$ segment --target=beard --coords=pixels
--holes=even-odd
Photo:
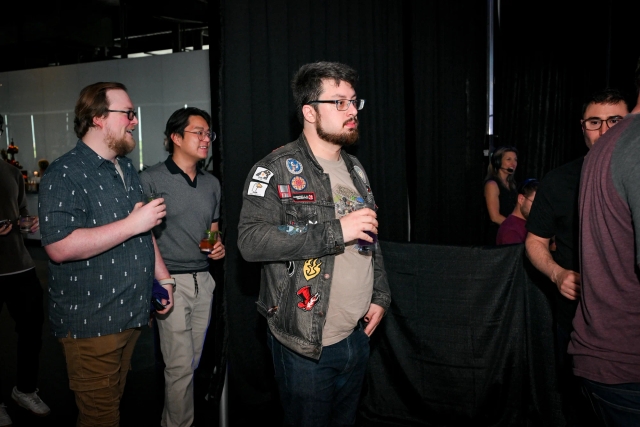
[[[135,141],[131,140],[130,142],[127,138],[128,133],[123,137],[116,137],[112,131],[108,128],[105,138],[109,149],[116,153],[117,156],[123,157],[130,153],[135,147]]]
[[[328,133],[322,128],[320,116],[319,114],[316,123],[316,131],[319,137],[323,140],[333,144],[341,147],[353,145],[357,141],[359,137],[359,133],[357,127],[352,129],[347,129],[347,131],[343,133]],[[354,121],[357,126],[358,121],[357,117],[353,117],[353,118],[346,121],[343,123],[345,124],[349,122]]]

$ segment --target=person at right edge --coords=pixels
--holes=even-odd
[[[364,105],[364,100],[356,98],[355,84],[358,78],[356,71],[347,65],[331,62],[318,62],[303,65],[293,78],[292,86],[298,117],[304,128],[298,139],[274,151],[255,164],[246,179],[239,225],[238,247],[246,261],[263,263],[258,309],[268,322],[268,345],[271,351],[286,426],[348,426],[354,424],[369,356],[369,339],[392,302],[380,248],[365,255],[358,251],[357,240],[374,241],[366,232],[378,233],[375,209],[359,208],[366,203],[372,206],[376,203],[368,179],[358,159],[341,150],[358,140],[358,113]]]
[[[640,426],[640,277],[638,268],[640,264],[640,230],[636,229],[640,220],[640,106],[636,104],[630,114],[604,135],[585,157],[581,175],[579,199],[581,288],[579,304],[573,322],[573,330],[567,353],[573,356],[573,373],[581,379],[583,391],[595,408],[599,418],[607,427]],[[640,60],[634,74],[640,102]]]
[[[541,182],[526,225],[528,232],[525,244],[527,256],[535,267],[548,277],[557,288],[553,300],[556,340],[556,361],[560,390],[565,418],[569,426],[587,426],[593,418],[580,391],[579,380],[573,376],[571,358],[567,353],[567,349],[580,293],[580,283],[578,241],[578,197],[580,177],[584,156],[548,172]],[[628,108],[624,97],[618,90],[609,89],[594,93],[583,105],[581,125],[586,145],[590,150],[601,136],[628,114]],[[555,236],[556,250],[550,252],[550,240]]]

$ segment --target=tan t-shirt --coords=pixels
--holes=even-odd
[[[327,346],[338,342],[350,335],[357,323],[367,312],[370,305],[373,289],[373,264],[371,255],[362,255],[357,250],[356,241],[346,242],[345,252],[336,256],[331,287],[329,306],[323,331],[323,346]],[[356,206],[364,202],[354,185],[342,158],[338,161],[316,158],[324,170],[329,175],[337,219],[353,211]]]

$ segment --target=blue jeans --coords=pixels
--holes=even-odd
[[[292,351],[277,341],[272,334],[268,331],[268,344],[272,354],[276,381],[278,385],[284,416],[284,426],[318,427],[323,426],[354,426],[364,377],[369,357],[369,338],[359,326],[350,336],[335,344],[323,347],[322,353],[319,360],[310,359]]]
[[[640,383],[631,383],[610,385],[592,381],[582,378],[583,390],[591,402],[597,415],[607,427],[617,427],[640,426]]]

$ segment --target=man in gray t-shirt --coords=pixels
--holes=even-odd
[[[198,162],[207,158],[210,146],[216,136],[210,129],[210,115],[201,109],[190,107],[176,110],[168,120],[165,129],[165,148],[171,154],[165,161],[147,169],[139,175],[147,193],[156,193],[165,200],[167,214],[164,222],[152,229],[168,271],[176,281],[173,309],[167,313],[156,315],[162,354],[165,367],[165,395],[161,426],[190,426],[194,423],[193,374],[199,363],[210,319],[215,283],[209,271],[209,259],[217,260],[224,257],[225,249],[218,237],[213,245],[207,245],[208,252],[201,251],[200,242],[206,231],[218,236],[221,189],[219,180],[211,174],[199,168]]]

